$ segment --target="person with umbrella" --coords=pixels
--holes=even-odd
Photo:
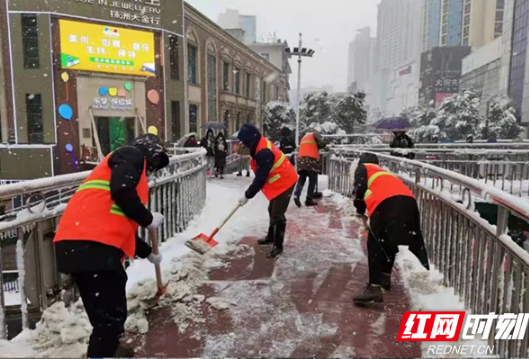
[[[390,144],[390,148],[395,149],[409,149],[414,148],[414,144],[410,137],[406,134],[404,130],[403,130],[393,132],[394,136],[392,143]],[[392,151],[390,155],[397,157],[405,157],[411,159],[415,159],[415,154],[411,152],[404,154],[398,151]]]
[[[294,157],[295,156],[291,155],[296,149],[296,142],[291,130],[287,127],[283,127],[281,130],[280,149],[284,154],[288,156],[291,163],[294,164]]]
[[[267,237],[258,241],[260,245],[275,244],[272,250],[268,255],[269,258],[275,258],[283,253],[283,243],[285,235],[287,220],[285,214],[288,208],[293,191],[298,178],[296,171],[293,166],[283,153],[269,140],[263,136],[255,126],[251,124],[245,124],[239,132],[237,137],[244,145],[250,149],[251,161],[251,167],[255,174],[255,177],[253,182],[246,191],[244,196],[239,200],[239,204],[243,206],[247,204],[249,200],[255,197],[260,190],[270,202],[268,209],[270,219]]]
[[[382,289],[391,290],[391,273],[399,245],[408,246],[410,251],[416,256],[424,267],[429,271],[429,261],[421,230],[419,209],[415,197],[409,188],[395,175],[380,167],[378,157],[371,153],[363,153],[360,158],[355,172],[353,190],[354,205],[357,211],[357,215],[363,219],[369,231],[367,243],[368,254],[369,282],[367,287],[363,293],[353,298],[354,303],[361,304],[373,302],[383,302],[383,296]],[[369,220],[369,225],[365,216],[366,209]]]
[[[208,166],[208,172],[212,171],[214,167],[215,152],[214,151],[215,145],[215,141],[214,134],[212,129],[208,129],[204,138],[200,141],[200,145],[207,151],[206,155]]]
[[[228,148],[227,142],[222,132],[219,132],[215,140],[214,150],[215,158],[215,177],[218,177],[220,174],[220,178],[223,179],[224,169],[226,165],[226,161]]]

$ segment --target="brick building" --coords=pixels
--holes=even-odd
[[[269,101],[288,101],[288,83],[282,70],[273,65],[264,58],[237,40],[212,21],[190,5],[185,3],[185,20],[187,63],[186,69],[188,81],[187,92],[188,105],[187,112],[188,125],[186,131],[204,133],[201,129],[201,124],[208,122],[223,122],[226,126],[230,135],[237,131],[243,124],[249,122],[262,126],[263,110]]]

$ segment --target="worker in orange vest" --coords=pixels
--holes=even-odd
[[[133,351],[125,349],[119,345],[119,338],[124,332],[124,324],[127,318],[126,286],[127,276],[122,263],[125,256],[146,258],[154,264],[159,264],[163,256],[154,254],[151,247],[137,236],[137,230],[140,226],[149,229],[157,229],[163,221],[163,216],[158,213],[152,213],[146,208],[149,194],[148,175],[167,166],[169,159],[161,140],[156,136],[149,134],[140,137],[133,141],[130,146],[123,147],[108,155],[89,175],[70,200],[60,221],[54,241],[58,268],[60,272],[71,275],[78,287],[86,311],[93,328],[89,341],[87,357],[134,357]]]
[[[255,179],[239,202],[242,207],[261,190],[265,196],[270,202],[268,209],[270,219],[268,233],[266,238],[261,239],[257,242],[262,245],[273,244],[274,246],[268,257],[275,258],[282,254],[287,221],[285,214],[287,210],[298,177],[294,168],[284,153],[279,150],[271,141],[264,137],[254,125],[250,124],[244,124],[238,134],[238,138],[244,145],[250,149],[250,154],[252,159],[250,165],[255,174]]]
[[[354,303],[383,302],[382,289],[391,290],[391,274],[399,244],[409,246],[410,251],[417,257],[425,268],[429,270],[429,261],[421,230],[419,212],[416,200],[412,192],[396,175],[381,168],[377,156],[370,153],[365,153],[360,156],[358,167],[355,172],[355,177],[353,193],[357,214],[363,218],[367,209],[369,221],[368,227],[369,231],[367,245],[369,269],[369,284],[363,293],[353,298]]]
[[[309,183],[305,205],[308,206],[314,206],[318,204],[314,201],[315,190],[317,185],[318,173],[321,167],[319,150],[324,148],[326,144],[324,142],[320,134],[316,131],[311,133],[307,133],[302,139],[300,144],[297,163],[299,178],[294,196],[294,200],[297,206],[301,207],[300,197],[308,177]]]

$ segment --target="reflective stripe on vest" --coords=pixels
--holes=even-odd
[[[110,181],[100,180],[93,180],[85,182],[81,185],[80,186],[76,192],[79,192],[85,190],[92,189],[96,189],[108,191],[110,192]],[[126,217],[126,216],[119,206],[115,204],[113,204],[109,213],[121,216]]]
[[[280,157],[274,164],[270,172],[274,171],[275,170],[281,166],[281,165],[286,158],[286,157],[283,152]],[[268,183],[273,183],[281,178],[282,177],[278,174],[275,175],[268,179]],[[270,150],[272,150],[272,146],[270,141],[267,139],[266,138],[267,144],[267,148]]]
[[[397,176],[389,172],[382,171],[374,174],[368,181],[368,189],[365,194],[364,199],[367,199],[372,193],[372,191],[370,189],[374,181],[378,178],[382,176],[391,176],[397,178],[399,178]]]

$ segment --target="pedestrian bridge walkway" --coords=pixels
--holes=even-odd
[[[368,276],[365,242],[366,234],[361,222],[344,213],[332,199],[325,198],[316,209],[291,207],[288,213],[289,220],[284,254],[277,260],[266,259],[266,255],[270,248],[256,245],[257,236],[241,238],[236,247],[222,256],[220,268],[211,270],[197,288],[197,292],[207,298],[202,304],[186,303],[197,312],[184,322],[174,318],[182,309],[175,310],[175,306],[184,306],[182,297],[178,303],[169,298],[147,314],[150,329],[147,334],[133,337],[137,356],[198,357],[396,357],[421,357],[422,353],[420,344],[415,342],[396,342],[403,311],[412,309],[408,293],[401,281],[398,269],[395,270],[392,291],[385,293],[385,303],[361,308],[353,305],[352,297],[364,289]],[[214,309],[207,301],[213,297],[219,298],[228,304],[225,310]]]
[[[432,310],[466,309],[476,313],[529,313],[529,254],[511,239],[513,228],[529,224],[529,202],[522,198],[529,171],[522,163],[489,174],[487,168],[501,168],[496,164],[484,168],[486,177],[512,181],[523,191],[513,193],[483,181],[483,168],[470,165],[471,159],[459,160],[447,157],[431,160],[425,152],[414,161],[392,157],[377,149],[353,147],[336,148],[324,158],[324,172],[328,179],[328,192],[343,196],[326,197],[317,209],[290,209],[286,253],[276,262],[266,260],[264,248],[254,247],[255,239],[264,233],[266,225],[245,227],[228,239],[240,243],[205,259],[191,255],[176,267],[168,268],[174,278],[169,295],[147,314],[150,332],[128,338],[138,349],[138,355],[159,356],[215,355],[220,356],[311,356],[417,356],[422,353],[419,346],[394,341],[403,311],[407,309]],[[0,201],[8,209],[0,218],[1,257],[0,264],[3,274],[0,284],[0,338],[11,339],[23,329],[33,328],[43,312],[55,305],[70,304],[72,284],[55,270],[52,238],[65,204],[87,174],[80,173],[3,186],[0,190]],[[337,200],[351,196],[355,161],[365,151],[377,152],[383,166],[397,174],[415,192],[421,212],[423,232],[430,259],[439,276],[418,274],[407,278],[412,264],[407,258],[400,264],[392,291],[386,294],[384,305],[360,309],[353,306],[350,298],[363,288],[367,275],[361,224],[350,219]],[[164,213],[166,220],[158,235],[162,241],[168,241],[183,233],[198,215],[206,216],[213,211],[220,212],[208,198],[204,152],[199,150],[174,156],[169,167],[150,181],[150,210]],[[528,339],[521,341],[491,341],[500,357],[527,357]],[[495,207],[494,218],[485,220],[476,211],[476,204],[483,202]],[[233,192],[217,201],[225,207],[235,200]],[[433,309],[417,303],[418,298],[427,298],[436,305]],[[413,284],[422,279],[424,285],[419,293],[413,293]],[[222,186],[233,186],[239,194],[243,186],[236,182]],[[139,313],[135,324],[145,329],[143,318]],[[207,220],[205,224],[212,229],[218,221]],[[242,212],[250,216],[254,211],[246,207]],[[446,297],[459,298],[461,302],[446,301]],[[526,158],[515,158],[514,162],[525,162]],[[191,319],[174,322],[174,317]],[[152,268],[143,272],[152,277]],[[195,287],[199,294],[188,295]],[[59,346],[54,353],[66,352]],[[56,330],[53,339],[61,338]],[[261,203],[265,215],[266,203]],[[226,214],[231,208],[221,208]]]

